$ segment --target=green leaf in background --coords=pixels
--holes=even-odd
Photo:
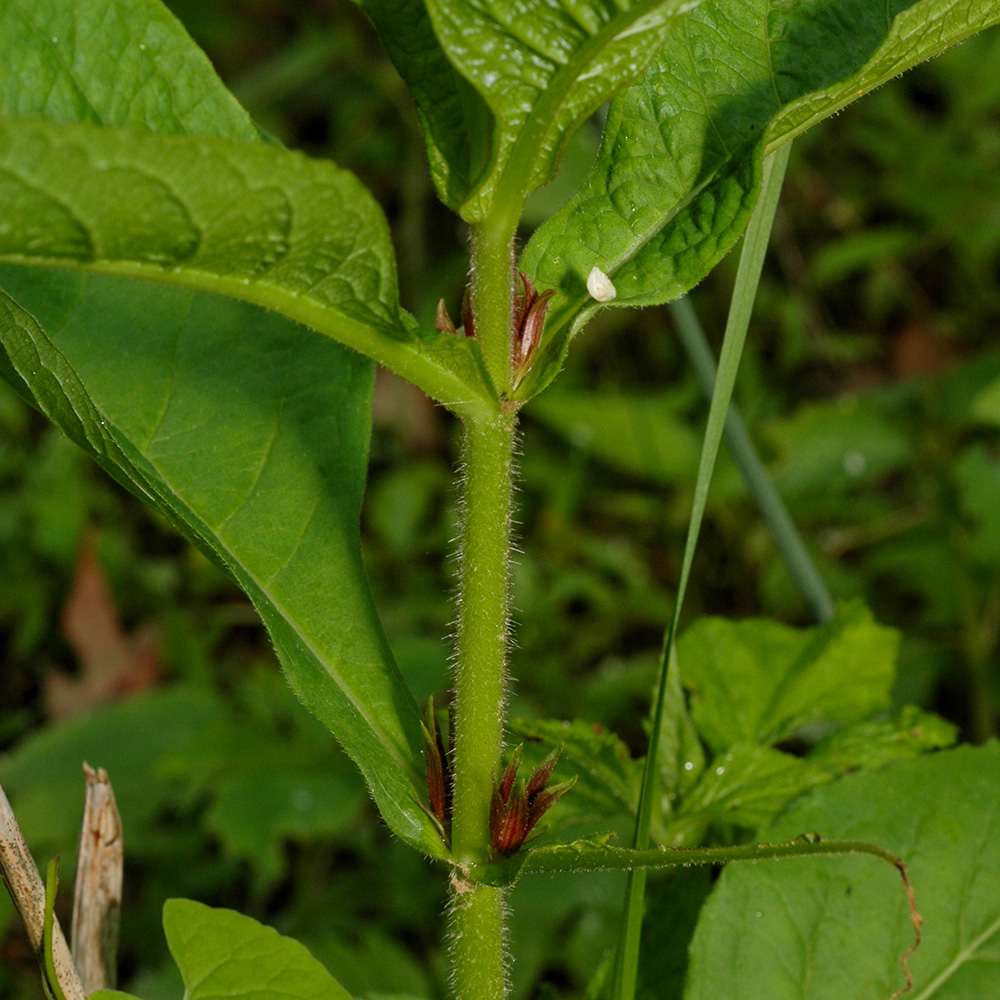
[[[996,515],[1000,507],[1000,458],[988,451],[983,443],[975,443],[966,448],[956,459],[952,467],[959,491],[959,499],[962,511],[970,523],[969,553],[974,560],[992,567],[1000,560],[1000,518]]]
[[[355,777],[334,773],[276,773],[262,781],[260,776],[249,776],[229,782],[218,792],[205,817],[206,828],[216,834],[228,854],[250,862],[255,878],[271,884],[283,873],[285,865],[281,846],[286,838],[310,841],[335,838],[358,821],[364,800],[364,791]]]
[[[267,626],[293,690],[333,732],[361,768],[388,823],[405,841],[439,852],[440,844],[418,802],[423,785],[419,711],[385,643],[368,588],[357,529],[365,475],[371,382],[371,367],[360,357],[277,316],[228,299],[143,285],[125,290],[121,279],[87,280],[68,274],[59,302],[51,299],[49,286],[31,287],[37,270],[21,270],[2,277],[58,336],[52,343],[32,316],[8,302],[0,317],[4,373],[26,399],[49,416],[103,465],[115,470],[217,560],[247,592]]]
[[[557,374],[570,339],[597,305],[587,294],[586,279],[595,264],[611,277],[618,293],[614,305],[644,305],[669,301],[695,285],[731,247],[746,226],[760,186],[762,158],[769,151],[898,74],[1000,20],[1000,10],[992,0],[895,0],[886,7],[859,0],[834,0],[820,5],[762,0],[713,0],[685,16],[641,79],[612,101],[601,151],[588,181],[564,209],[537,230],[519,264],[540,287],[559,290],[549,309],[545,350],[521,393],[528,399]]]
[[[979,392],[972,405],[971,415],[975,421],[996,427],[1000,427],[1000,379],[997,379]]]
[[[398,304],[394,256],[384,215],[372,197],[354,176],[332,164],[264,144],[200,137],[159,136],[95,127],[12,121],[0,124],[0,205],[5,219],[0,238],[0,258],[16,263],[79,267],[97,272],[156,280],[225,295],[272,309],[322,332],[397,371],[448,405],[488,392],[485,380],[474,386],[453,372],[452,365],[474,377],[477,368],[475,340],[420,330],[403,319]]]
[[[709,826],[734,826],[753,831],[773,822],[788,805],[816,786],[856,769],[874,769],[954,744],[957,736],[956,727],[939,717],[910,706],[889,720],[855,723],[824,737],[805,758],[764,746],[743,743],[733,745],[709,762],[696,785],[683,795],[660,841],[674,847],[702,843]]]
[[[1000,994],[1000,747],[993,743],[981,748],[964,747],[896,764],[877,772],[860,772],[818,789],[759,838],[767,842],[814,830],[827,837],[875,842],[899,855],[905,861],[923,923],[923,942],[908,960],[914,979],[913,1000],[976,1000]],[[851,857],[728,866],[702,912],[691,947],[685,1000],[844,1000],[848,998],[887,998],[906,984],[899,960],[913,941],[912,917],[897,873],[886,865]]]
[[[220,699],[207,692],[180,687],[150,692],[39,731],[0,760],[0,782],[10,797],[33,850],[42,859],[60,853],[65,858],[76,848],[84,800],[83,762],[109,769],[126,832],[131,856],[143,856],[167,796],[153,791],[160,765],[166,756],[175,753],[224,716],[226,708]]]
[[[321,840],[341,840],[358,823],[366,797],[363,784],[349,759],[330,741],[328,731],[299,704],[277,672],[260,670],[236,690],[228,689],[226,715],[201,729],[159,764],[158,774],[184,788],[187,801],[207,803],[202,826],[215,837],[224,857],[251,862],[250,871],[256,887],[268,890],[286,872],[288,857],[285,846],[288,841],[303,845]]]
[[[805,758],[811,765],[822,768],[834,776],[850,771],[864,768],[874,769],[895,761],[910,758],[932,750],[947,748],[957,741],[958,731],[956,726],[939,716],[919,710],[913,706],[906,706],[890,719],[857,723],[832,733],[820,740]]]
[[[827,773],[807,761],[768,747],[744,744],[736,744],[713,760],[705,770],[700,781],[683,800],[676,822],[684,827],[694,822],[700,824],[729,824],[749,829],[756,829],[772,821],[788,803],[810,788],[829,780]]]
[[[351,1000],[350,995],[310,953],[303,945],[248,917],[227,909],[214,909],[191,900],[173,899],[164,904],[163,922],[168,944],[184,980],[185,987],[184,1000],[316,1000]],[[119,995],[108,990],[92,994],[92,1000],[112,1000]]]
[[[463,217],[474,222],[495,211],[503,215],[514,213],[514,225],[526,194],[552,178],[566,142],[574,129],[606,100],[633,80],[653,57],[683,13],[698,0],[535,0],[515,5],[497,0],[429,0],[427,5],[436,34],[449,59],[474,86],[495,115],[495,130],[488,165],[460,206]],[[466,120],[481,128],[483,117],[478,107],[473,107]],[[478,130],[472,133],[480,150]]]
[[[665,679],[665,697],[659,735],[656,745],[663,815],[670,818],[679,804],[701,778],[706,765],[705,752],[694,725],[681,682],[679,665],[675,646],[671,651],[671,659]],[[659,819],[658,810],[653,810],[652,822],[653,838],[674,846],[669,833],[662,834],[656,829]],[[649,724],[651,730],[653,723],[652,718]]]
[[[375,24],[384,47],[415,100],[423,131],[432,176],[442,201],[456,212],[488,165],[494,138],[495,121],[489,107],[473,86],[460,74],[449,60],[435,35],[424,0],[356,0]]]
[[[682,678],[690,693],[692,715],[701,736],[718,753],[739,742],[772,744],[788,737],[811,721],[826,720],[847,723],[859,721],[888,706],[899,634],[875,623],[869,611],[857,603],[843,605],[829,625],[811,629],[796,629],[768,620],[731,621],[718,618],[702,618],[686,630],[677,644]]]
[[[697,469],[700,446],[698,437],[682,418],[683,409],[690,401],[687,393],[664,393],[653,395],[623,395],[556,390],[532,400],[529,411],[530,415],[580,448],[621,472],[663,485],[691,482]]]
[[[822,502],[841,497],[852,486],[869,484],[889,472],[910,465],[914,460],[914,449],[899,419],[885,413],[876,401],[860,396],[846,396],[801,407],[790,417],[770,422],[764,429],[764,434],[777,455],[771,471],[781,495],[792,500],[813,497]]]

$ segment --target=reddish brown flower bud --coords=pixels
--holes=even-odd
[[[522,750],[520,746],[513,752],[499,784],[494,781],[494,794],[490,810],[491,844],[494,857],[507,857],[519,850],[544,813],[576,783],[576,776],[546,789],[549,778],[561,755],[561,748],[549,754],[535,770],[526,785],[524,779],[515,778],[521,762]]]
[[[534,771],[528,784],[526,790],[529,801],[544,789],[562,754],[562,746],[551,751]]]
[[[541,339],[545,316],[549,303],[555,292],[551,289],[539,294],[534,284],[522,271],[518,270],[521,287],[515,289],[512,342],[513,387],[516,389],[530,369],[535,351]]]
[[[456,334],[457,332],[455,325],[451,319],[444,299],[441,298],[437,306],[435,321],[435,328],[438,332],[445,333]]]
[[[471,293],[468,287],[467,287],[463,297],[462,310],[464,333],[465,337],[475,337],[475,328],[471,297]]]
[[[434,820],[445,843],[450,845],[450,833],[452,809],[452,780],[449,757],[445,750],[442,735],[435,716],[433,697],[428,703],[422,727],[428,791],[429,807],[428,811]]]

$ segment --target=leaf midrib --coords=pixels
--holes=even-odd
[[[927,1000],[935,994],[957,971],[963,965],[974,957],[975,952],[1000,930],[1000,917],[998,917],[981,932],[982,933],[972,940],[966,948],[960,950],[955,957],[928,986],[925,990],[916,996],[913,1000]]]
[[[551,129],[570,92],[579,80],[583,70],[597,58],[628,27],[659,8],[673,7],[684,8],[683,0],[646,0],[611,18],[596,34],[592,34],[554,74],[548,84],[534,103],[525,123],[520,127],[495,188],[493,202],[507,203],[515,200],[518,205],[523,201],[535,167],[534,157]],[[465,200],[470,201],[479,196],[478,188]],[[636,76],[640,74],[646,66],[639,66]],[[499,111],[494,108],[494,113],[503,120]]]
[[[131,261],[99,259],[88,260],[7,253],[0,255],[0,260],[14,265],[64,269],[151,281],[224,296],[275,311],[343,344],[401,375],[435,399],[462,415],[480,412],[484,406],[493,407],[493,401],[460,375],[444,365],[431,353],[421,351],[422,343],[418,338],[400,339],[400,330],[374,322],[366,323],[312,297],[266,280],[239,278],[183,266],[168,267]],[[470,341],[460,340],[461,347],[470,352],[475,349]],[[470,366],[475,367],[476,359],[470,357]]]
[[[185,511],[194,522],[199,532],[225,559],[226,563],[252,583],[289,626],[317,662],[331,677],[343,692],[373,733],[377,734],[381,743],[400,766],[413,788],[419,787],[416,777],[416,771],[400,752],[397,743],[381,727],[354,693],[353,686],[347,684],[343,676],[326,656],[322,654],[312,639],[303,631],[295,617],[289,614],[284,603],[277,599],[267,584],[240,559],[218,531],[210,526],[178,493],[157,462],[146,454],[143,458],[155,472],[166,490],[154,488],[154,493],[162,496],[165,491],[174,501],[170,509]],[[91,401],[109,431],[117,438],[129,439],[91,396]],[[284,568],[291,564],[295,557],[294,552],[285,563]],[[271,577],[272,582],[281,571]],[[123,454],[127,457],[127,450],[122,449]],[[142,469],[136,468],[140,475]]]

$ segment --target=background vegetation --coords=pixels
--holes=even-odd
[[[252,608],[226,578],[0,384],[0,773],[38,858],[60,853],[68,875],[82,790],[79,761],[123,760],[113,779],[127,830],[122,986],[152,1000],[180,995],[158,926],[163,899],[183,895],[245,911],[304,941],[354,996],[442,996],[440,876],[380,826],[358,776],[324,731],[289,695]],[[903,631],[896,703],[917,703],[953,720],[973,743],[996,735],[1000,697],[1000,34],[993,30],[911,73],[797,141],[737,390],[750,429],[836,598],[863,597],[880,621]],[[639,751],[656,659],[676,580],[705,407],[665,308],[621,315],[609,310],[575,346],[563,379],[525,409],[520,516],[523,553],[517,566],[514,716],[580,717],[615,731]],[[456,314],[465,280],[465,234],[434,197],[410,100],[362,14],[350,3],[324,0],[172,0],[171,5],[258,122],[286,143],[332,159],[363,177],[389,214],[400,261],[402,302],[428,323],[442,294]],[[455,424],[414,389],[387,376],[378,385],[364,533],[369,571],[387,631],[418,698],[445,691],[453,574]],[[610,943],[621,900],[617,877],[563,878],[518,886],[514,907],[515,997],[580,996]],[[735,470],[722,460],[696,565],[688,614],[765,615],[798,625],[811,622]],[[0,903],[0,996],[20,1000],[41,996],[31,953],[4,898]],[[541,220],[570,192],[596,150],[598,129],[583,129],[556,183],[535,195],[526,222]],[[736,265],[730,257],[691,297],[711,337],[720,335]]]

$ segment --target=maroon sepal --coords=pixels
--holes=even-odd
[[[515,289],[512,344],[513,388],[517,388],[531,367],[535,352],[541,339],[546,311],[555,292],[551,289],[539,294],[533,282],[522,271],[518,270],[521,287]]]
[[[462,307],[463,327],[463,332],[466,337],[475,337],[475,327],[470,288],[467,287],[463,297]]]
[[[450,834],[452,810],[452,780],[449,757],[445,751],[442,736],[434,710],[433,697],[428,703],[424,719],[421,724],[423,734],[429,806],[428,811],[434,820],[446,845],[450,845]]]

